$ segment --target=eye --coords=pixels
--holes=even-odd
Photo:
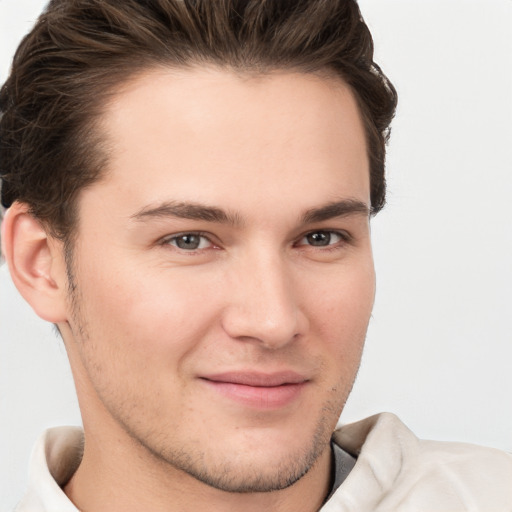
[[[315,231],[307,234],[303,237],[299,241],[298,245],[302,246],[307,245],[314,247],[327,247],[335,245],[347,240],[349,236],[335,231]]]
[[[210,248],[213,247],[213,243],[205,236],[199,233],[183,233],[166,238],[164,241],[165,244],[173,246],[181,250],[186,251],[192,251]]]

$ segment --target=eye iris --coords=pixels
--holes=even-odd
[[[199,246],[201,241],[199,236],[191,234],[180,235],[176,240],[176,244],[180,249],[191,250],[197,249]]]
[[[326,246],[330,244],[331,240],[331,234],[327,232],[316,232],[310,234],[306,237],[309,244],[313,246]]]

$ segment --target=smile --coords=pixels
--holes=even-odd
[[[289,405],[299,398],[309,381],[304,377],[294,372],[282,372],[272,374],[236,372],[213,375],[200,378],[211,389],[222,396],[246,406],[259,409],[278,409]]]

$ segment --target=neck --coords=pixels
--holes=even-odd
[[[112,512],[133,512],[145,509],[154,512],[190,512],[200,510],[212,512],[232,512],[236,511],[253,512],[264,510],[270,512],[314,512],[320,509],[329,489],[331,465],[331,452],[329,444],[307,474],[290,487],[279,491],[251,493],[232,493],[213,488],[150,454],[141,446],[131,439],[100,439],[96,436],[88,435],[86,430],[84,456],[78,469],[64,490],[67,495],[79,509],[94,512],[105,510]]]

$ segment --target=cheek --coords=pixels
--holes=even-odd
[[[152,272],[136,268],[131,271],[118,267],[108,269],[103,267],[101,271],[87,272],[87,267],[80,270],[78,287],[81,306],[81,314],[88,335],[95,338],[95,343],[108,344],[112,350],[116,349],[126,357],[131,354],[134,359],[164,358],[168,360],[171,354],[174,360],[186,354],[211,326],[219,300],[213,292],[201,287],[197,279],[168,271]],[[173,351],[169,355],[168,350],[172,344]]]
[[[318,326],[328,339],[360,340],[364,338],[373,306],[375,294],[375,278],[373,266],[371,261],[358,267],[347,268],[333,274],[321,289],[318,289],[312,301]],[[309,291],[314,290],[315,286],[310,286]]]
[[[194,360],[215,318],[215,300],[208,300],[204,293],[197,299],[197,286],[176,276],[167,279],[150,277],[149,272],[126,272],[118,269],[104,270],[100,273],[87,274],[85,267],[77,277],[80,309],[78,321],[84,326],[83,335],[77,345],[81,360],[90,382],[107,407],[118,410],[120,405],[138,403],[141,412],[146,409],[151,412],[167,403],[179,404],[186,395],[187,385],[191,371],[189,361]]]
[[[316,301],[313,301],[315,314],[311,316],[311,329],[316,332],[316,339],[318,339],[318,350],[323,352],[322,358],[326,366],[324,374],[328,385],[333,384],[333,390],[336,389],[340,397],[346,397],[351,387],[359,366],[369,321],[374,302],[375,284],[373,266],[371,262],[338,273],[332,279],[331,283],[317,294]]]

